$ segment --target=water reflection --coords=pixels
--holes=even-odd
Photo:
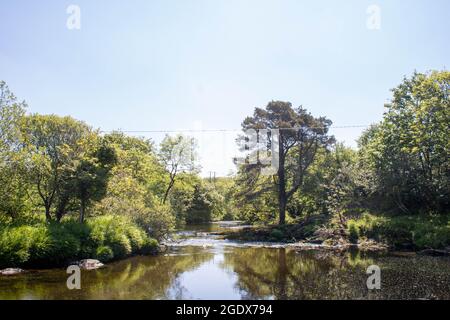
[[[183,253],[154,257],[135,257],[108,265],[106,268],[92,271],[82,271],[81,280],[81,290],[67,290],[66,285],[67,275],[64,270],[48,270],[29,273],[22,275],[0,279],[0,299],[172,299],[177,297],[171,296],[171,288],[175,283],[180,274],[197,268],[204,263],[214,257],[214,253],[204,252],[199,248],[186,248]]]
[[[8,278],[0,278],[0,299],[406,299],[450,299],[450,259],[430,257],[400,257],[363,254],[357,251],[342,253],[335,253],[316,251],[297,252],[291,249],[218,245],[220,241],[213,246],[175,246],[165,255],[154,257],[136,257],[108,265],[105,269],[82,272],[82,289],[69,291],[66,287],[67,275],[63,269],[33,272]],[[366,268],[373,263],[381,267],[382,289],[369,292],[366,286]]]
[[[249,299],[306,299],[351,298],[364,296],[366,292],[364,268],[372,263],[372,259],[361,259],[359,255],[346,254],[342,255],[327,255],[323,253],[306,252],[298,253],[292,250],[282,249],[261,249],[245,248],[234,250],[226,255],[224,266],[233,270],[238,274],[238,281],[237,285],[243,297]]]

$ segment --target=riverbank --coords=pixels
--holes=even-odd
[[[450,258],[423,256],[413,253],[386,253],[355,250],[332,249],[323,245],[294,243],[265,243],[229,241],[219,235],[222,231],[242,227],[232,223],[219,222],[202,225],[190,225],[172,235],[177,236],[164,254],[148,256],[140,255],[108,263],[102,268],[82,273],[82,290],[69,290],[66,286],[68,275],[65,268],[28,270],[20,274],[2,277],[0,283],[0,299],[66,299],[75,300],[100,299],[259,299],[448,299],[450,291]],[[383,271],[383,290],[368,291],[366,270],[369,265],[378,265]]]
[[[385,216],[365,213],[360,216],[348,220],[344,228],[341,224],[323,223],[323,219],[311,219],[306,222],[294,224],[244,227],[245,228],[221,231],[220,235],[229,240],[249,242],[279,242],[291,244],[299,243],[302,250],[312,243],[315,248],[340,248],[344,249],[354,247],[364,250],[372,250],[407,251],[427,253],[434,255],[445,255],[450,252],[450,215],[426,216],[422,215],[412,216]]]
[[[13,222],[0,226],[0,269],[13,268],[44,268],[63,267],[75,261],[80,261],[84,259],[97,259],[104,263],[121,259],[135,255],[141,254],[145,255],[158,253],[159,244],[155,239],[149,238],[145,231],[128,219],[118,216],[109,215],[90,218],[87,222],[81,224],[77,221],[69,219],[59,222],[46,222],[41,219],[29,220],[25,222]]]

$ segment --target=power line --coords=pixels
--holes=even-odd
[[[195,129],[173,130],[122,130],[119,129],[115,130],[100,130],[101,133],[110,133],[114,132],[129,133],[202,133],[223,132],[238,132],[243,130],[241,129]],[[366,128],[371,126],[369,125],[346,125],[342,126],[318,127],[306,127],[312,129],[327,129],[325,128],[333,129],[356,128]],[[277,128],[277,130],[296,130],[302,127],[292,127],[290,128]]]

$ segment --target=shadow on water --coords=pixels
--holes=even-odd
[[[154,257],[135,257],[108,265],[105,269],[82,272],[81,290],[68,290],[66,286],[67,274],[61,269],[30,272],[17,276],[0,278],[0,299],[423,299],[450,299],[450,259],[431,257],[398,257],[383,255],[366,254],[356,251],[341,253],[335,253],[319,251],[307,251],[297,252],[293,249],[279,248],[248,247],[237,245],[221,245],[220,241],[207,234],[218,230],[216,225],[203,228],[191,227],[183,237],[197,237],[198,243],[207,243],[208,239],[214,241],[212,246],[197,245],[175,246],[167,254]],[[368,290],[366,284],[367,277],[366,268],[374,263],[381,268],[381,290]]]

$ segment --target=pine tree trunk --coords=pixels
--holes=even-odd
[[[281,133],[280,135],[279,144],[280,142],[279,151],[279,157],[278,180],[278,184],[279,216],[279,224],[284,226],[285,222],[286,210],[287,201],[286,190],[285,167],[285,162],[282,138]]]

